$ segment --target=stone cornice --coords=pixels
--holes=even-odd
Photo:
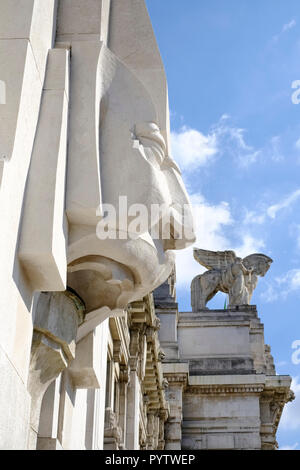
[[[176,373],[172,374],[164,373],[164,376],[167,380],[169,384],[169,385],[174,384],[180,384],[184,386],[186,386],[188,379],[188,377],[186,373]]]
[[[203,395],[210,394],[235,394],[233,393],[242,394],[256,393],[254,394],[262,393],[264,389],[263,385],[254,384],[236,385],[232,386],[228,385],[215,385],[211,384],[213,385],[208,385],[188,386],[185,391],[185,394],[195,394],[200,395],[205,394]]]

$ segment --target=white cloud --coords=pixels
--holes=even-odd
[[[201,194],[195,194],[190,197],[193,208],[196,235],[197,239],[195,245],[200,248],[214,251],[230,249],[234,250],[238,256],[244,257],[252,253],[259,251],[264,245],[263,240],[254,238],[248,232],[239,231],[240,243],[236,246],[225,233],[225,228],[229,226],[234,228],[235,222],[232,216],[229,204],[225,202],[214,205],[208,203]],[[193,250],[191,247],[176,253],[176,268],[177,286],[189,288],[190,283],[195,276],[205,271],[205,268],[201,267],[193,258]]]
[[[207,164],[218,151],[216,136],[213,134],[209,134],[206,136],[198,130],[182,127],[179,132],[172,132],[171,135],[172,150],[173,156],[183,170],[192,170],[200,166]]]
[[[268,281],[267,287],[266,291],[261,294],[262,299],[266,302],[271,302],[275,301],[280,298],[286,298],[289,294],[294,293],[300,291],[300,269],[292,269],[285,274],[280,277],[276,277],[272,282]]]
[[[300,150],[300,137],[295,143],[295,147],[299,150]]]
[[[230,115],[223,114],[217,124],[213,125],[207,135],[203,134],[201,131],[184,126],[178,131],[171,132],[172,155],[183,171],[192,171],[196,168],[206,165],[212,161],[217,155],[221,155],[226,152],[235,158],[236,162],[242,167],[247,167],[255,162],[261,156],[262,152],[247,144],[245,140],[245,129],[235,127],[229,124]]]
[[[206,249],[213,250],[223,250],[229,247],[229,242],[223,232],[224,227],[233,223],[229,206],[227,203],[223,202],[217,205],[211,205],[205,200],[201,194],[195,194],[190,197],[193,208],[194,219],[195,223],[196,241],[196,246]],[[193,259],[193,250],[191,247],[176,253],[176,271],[177,285],[188,287],[194,277],[205,270]]]
[[[271,159],[275,162],[282,162],[284,159],[284,157],[282,153],[281,152],[281,140],[280,136],[273,136],[270,141],[270,153]]]
[[[280,202],[271,206],[267,209],[267,213],[270,218],[275,219],[277,212],[283,209],[289,208],[299,197],[300,199],[300,189],[296,190],[286,197]]]
[[[277,300],[279,296],[279,294],[275,287],[269,283],[267,286],[266,290],[260,296],[262,300],[268,303],[269,303],[273,302]]]
[[[246,210],[246,214],[244,219],[243,222],[245,225],[252,224],[262,224],[264,223],[266,218],[265,214],[260,214],[254,211],[252,211]]]
[[[291,445],[286,445],[279,448],[278,450],[297,450],[297,449],[299,445],[297,441],[295,444]]]
[[[277,217],[277,213],[285,209],[289,209],[300,197],[300,189],[297,189],[280,201],[267,207],[262,208],[260,211],[251,211],[246,209],[245,214],[243,221],[244,225],[254,224],[261,225],[266,222],[267,217],[274,219]],[[300,249],[300,225],[294,224],[290,227],[290,231],[296,236],[298,246]]]
[[[236,127],[231,124],[229,115],[223,114],[217,123],[213,125],[207,135],[198,130],[184,126],[178,131],[171,132],[172,153],[174,158],[184,171],[193,171],[197,168],[206,165],[210,163],[218,156],[226,154],[230,155],[241,168],[246,168],[260,160],[271,160],[275,162],[281,162],[285,159],[281,152],[281,141],[280,136],[273,136],[266,144],[263,148],[258,149],[246,142],[246,130],[242,128]]]
[[[288,365],[288,362],[286,361],[280,361],[276,363],[275,364],[276,369],[277,367],[280,368],[278,367],[283,367]]]
[[[265,243],[262,239],[258,239],[246,233],[242,235],[242,243],[234,249],[237,255],[243,258],[249,255],[250,254],[258,252],[263,248],[265,247]]]
[[[295,394],[295,400],[286,404],[283,411],[279,426],[283,429],[291,430],[295,430],[300,429],[300,389],[299,376],[293,377],[292,381],[291,388]]]
[[[300,224],[291,223],[289,230],[290,234],[296,242],[298,249],[300,249]]]
[[[275,43],[279,40],[282,35],[292,29],[296,26],[296,21],[297,20],[293,19],[292,20],[282,26],[281,32],[278,34],[273,36],[272,41]]]
[[[234,157],[239,166],[246,168],[250,165],[256,162],[262,153],[260,149],[257,150],[246,142],[245,137],[246,129],[236,127],[229,124],[230,115],[223,115],[218,123],[212,127],[212,131],[216,138],[221,153],[227,152]]]
[[[283,25],[282,32],[283,33],[291,29],[296,26],[296,20],[294,19],[293,18],[290,22]]]
[[[295,269],[288,271],[288,272],[285,276],[278,278],[276,278],[278,285],[284,288],[283,295],[286,295],[292,291],[294,291],[300,289],[300,269]]]
[[[244,167],[247,167],[252,164],[255,163],[262,154],[262,152],[261,150],[257,150],[246,154],[241,157],[240,161],[240,165]]]

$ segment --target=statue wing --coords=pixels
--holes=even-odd
[[[226,268],[230,265],[233,264],[237,257],[234,251],[212,251],[194,248],[193,253],[195,260],[208,269],[222,269]]]
[[[243,263],[244,265],[247,269],[251,269],[257,274],[263,276],[265,275],[273,261],[271,258],[263,254],[257,253],[248,256],[243,259]]]

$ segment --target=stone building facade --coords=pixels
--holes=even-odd
[[[261,448],[274,447],[276,428],[284,402],[288,399],[289,378],[275,376],[269,349],[265,349],[261,325],[253,306],[242,312],[179,314],[175,300],[174,251],[191,245],[195,240],[189,200],[178,167],[171,157],[168,100],[165,73],[144,0],[1,0],[0,11],[0,289],[0,449],[108,449]],[[147,219],[142,234],[132,223],[134,215],[126,210],[140,204],[149,211],[154,204],[163,206],[169,222],[163,229],[161,212]],[[198,341],[192,357],[186,341],[186,331],[191,332],[191,339],[201,337],[201,327],[224,338],[224,350],[215,349],[215,341]],[[111,206],[120,216],[111,221],[109,237],[100,236],[98,231]],[[242,348],[231,349],[230,334]],[[181,207],[185,207],[185,217],[181,219]],[[197,410],[191,418],[190,408]]]
[[[171,279],[155,291],[156,312],[161,322],[160,341],[166,355],[163,366],[164,376],[168,381],[167,400],[170,405],[170,413],[165,429],[166,449],[209,450],[221,449],[252,450],[273,450],[277,448],[276,433],[284,405],[295,397],[290,389],[291,380],[290,376],[276,374],[274,364],[269,345],[264,343],[264,328],[259,318],[255,305],[245,305],[219,310],[211,310],[207,309],[195,312],[179,312],[175,297],[174,281]]]

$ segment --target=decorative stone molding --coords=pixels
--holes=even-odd
[[[184,394],[201,394],[205,395],[210,394],[232,394],[236,393],[241,394],[256,393],[254,394],[260,393],[264,390],[263,386],[252,385],[248,385],[230,386],[216,386],[212,385],[208,386],[201,386],[187,387]]]
[[[76,341],[79,342],[83,338],[93,331],[96,327],[109,318],[123,318],[125,314],[124,309],[112,309],[106,306],[93,310],[85,314],[84,322],[80,325],[78,329]]]
[[[168,415],[168,407],[165,395],[165,388],[167,384],[163,377],[161,360],[164,356],[161,350],[157,332],[161,324],[155,314],[153,296],[148,294],[142,301],[133,302],[128,309],[128,316],[130,328],[129,362],[131,371],[136,371],[137,376],[141,386],[141,397],[139,423],[139,441],[140,449],[157,449],[159,445],[162,447],[164,444],[163,434],[160,430],[160,419],[164,423]],[[161,411],[163,411],[159,417],[158,413]]]
[[[281,383],[278,376],[270,377],[265,389],[260,398],[261,422],[261,428],[260,432],[263,450],[273,450],[277,448],[276,435],[277,430],[284,406],[287,403],[294,400],[295,396],[293,392],[289,388],[290,379],[285,382],[287,383]]]
[[[146,332],[147,341],[149,342],[150,340],[151,342],[155,341],[155,338],[157,338],[157,329],[153,327],[147,327]]]
[[[271,348],[269,345],[265,345],[265,352],[266,370],[266,374],[269,375],[276,375],[276,372],[274,363],[274,359],[271,353]]]
[[[155,413],[153,412],[151,412],[147,414],[147,450],[152,450],[155,448],[154,445],[154,427]]]
[[[165,373],[164,371],[164,376],[165,376],[167,380],[169,385],[178,384],[185,386],[187,385],[187,374],[185,373],[177,373],[173,374]]]
[[[166,356],[163,350],[161,348],[158,353],[158,359],[159,361],[163,361],[164,360]]]
[[[165,390],[169,387],[169,383],[167,379],[165,378],[163,378],[162,385],[162,389]]]
[[[128,366],[122,365],[120,367],[119,377],[119,381],[122,383],[129,384],[130,380],[130,369]]]
[[[144,334],[146,328],[146,324],[139,324],[130,328],[130,344],[129,349],[130,357],[129,361],[131,370],[137,370],[140,377],[143,377],[145,372],[146,350],[146,338]]]
[[[154,320],[153,324],[153,328],[157,331],[160,330],[161,326],[161,322],[159,318],[157,316]]]
[[[34,329],[32,342],[30,368],[28,382],[28,390],[32,397],[31,408],[31,430],[30,445],[35,448],[35,444],[38,428],[41,405],[44,394],[51,382],[56,379],[61,372],[68,366],[75,357],[75,343],[78,326],[83,321],[85,308],[80,298],[76,296],[73,292],[65,291],[66,292],[46,293],[41,293],[37,303],[34,324]]]
[[[117,416],[110,408],[106,408],[105,411],[104,437],[104,450],[118,450],[122,439],[122,430],[118,424]]]
[[[122,344],[120,340],[114,340],[113,343],[113,358],[114,362],[120,363],[122,358]]]
[[[163,450],[165,446],[164,434],[165,422],[167,418],[165,420],[160,414],[159,423],[159,432],[158,441],[158,445],[157,449],[159,450]]]

